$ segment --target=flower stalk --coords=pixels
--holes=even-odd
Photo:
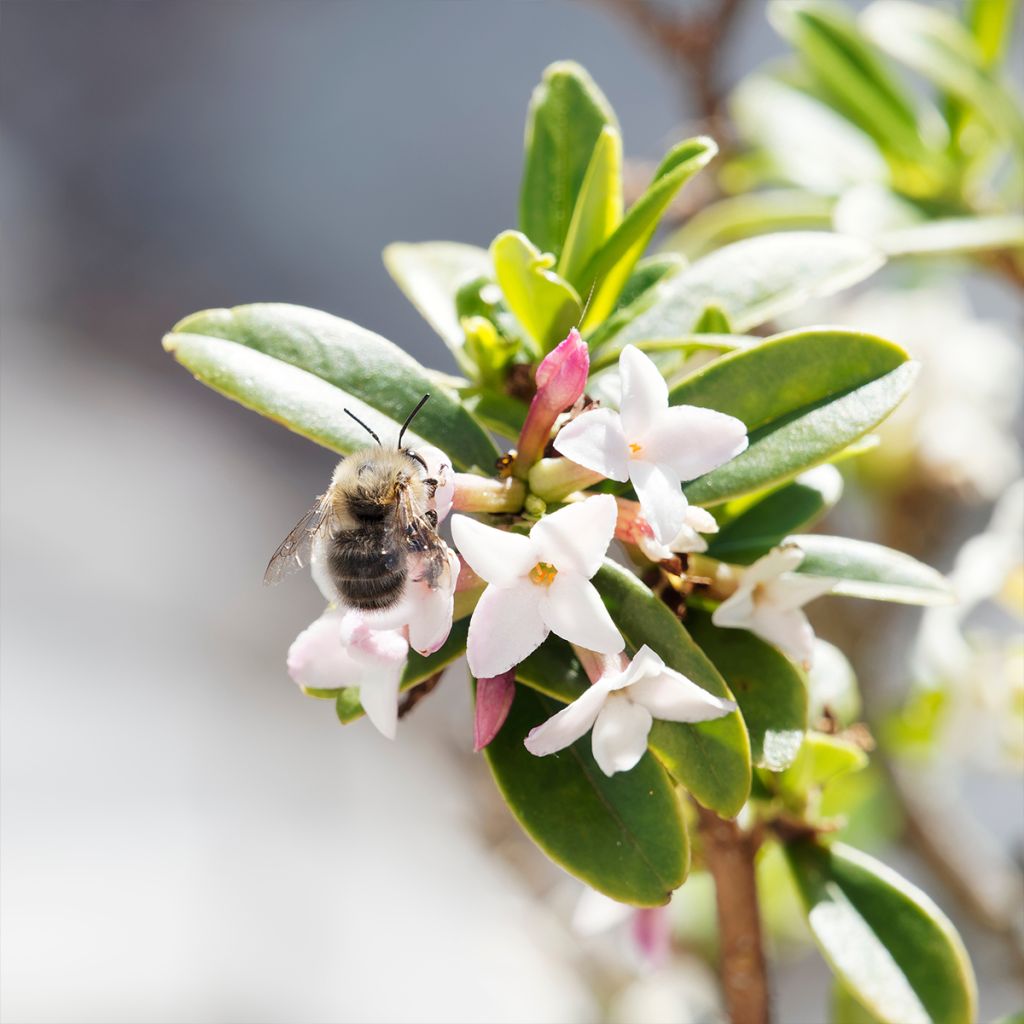
[[[457,511],[496,514],[517,512],[521,510],[526,496],[526,488],[522,481],[511,477],[501,480],[482,477],[473,474],[455,473],[454,480],[453,508]]]

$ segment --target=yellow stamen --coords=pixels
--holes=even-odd
[[[533,568],[528,575],[531,582],[540,586],[549,586],[558,574],[558,569],[549,563],[539,562]]]
[[[629,447],[633,456],[637,455],[643,451],[642,445],[635,443],[629,443]]]

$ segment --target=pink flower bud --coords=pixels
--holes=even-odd
[[[499,732],[507,717],[515,695],[515,671],[511,670],[494,677],[482,678],[477,681],[474,728],[474,751],[479,752],[491,742]]]
[[[639,950],[651,967],[661,966],[668,960],[671,950],[672,937],[670,917],[666,905],[656,907],[640,908],[635,911],[632,924],[633,937]]]
[[[530,466],[542,456],[549,439],[553,425],[558,415],[573,405],[583,395],[589,372],[589,355],[587,345],[574,327],[565,339],[541,361],[536,371],[537,391],[532,401],[517,447],[516,475],[524,478]]]

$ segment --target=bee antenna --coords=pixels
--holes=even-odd
[[[364,422],[348,409],[346,407],[343,411],[368,432],[373,439],[377,442],[378,446],[382,447],[382,443],[376,433]]]
[[[402,445],[402,441],[405,431],[418,413],[430,397],[430,394],[425,394],[410,413],[407,417],[401,428],[398,438],[398,448],[401,449]]]

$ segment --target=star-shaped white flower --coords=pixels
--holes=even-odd
[[[630,481],[658,541],[667,545],[683,527],[687,504],[680,482],[695,479],[733,458],[746,448],[748,442],[745,425],[733,416],[694,406],[669,406],[667,384],[655,364],[635,346],[626,345],[618,361],[623,393],[619,412],[602,408],[584,413],[561,429],[553,446],[571,461],[619,482]]]
[[[287,666],[291,678],[303,688],[330,690],[358,686],[360,702],[373,725],[386,737],[393,739],[396,732],[399,688],[410,645],[401,632],[393,629],[371,629],[362,613],[332,606],[296,638],[288,652]]]
[[[798,574],[794,571],[804,558],[804,553],[798,546],[790,544],[772,549],[744,571],[737,589],[713,613],[711,622],[720,627],[746,629],[779,648],[786,655],[808,669],[813,659],[814,632],[801,607],[808,602],[831,591],[837,581],[830,578]]]
[[[569,746],[592,729],[592,751],[598,765],[607,776],[634,768],[647,749],[647,738],[655,718],[676,722],[697,722],[718,718],[736,709],[735,702],[716,697],[671,668],[652,650],[644,644],[625,669],[608,671],[572,703],[529,733],[524,742],[529,752],[543,757]]]
[[[542,644],[550,632],[598,653],[613,654],[623,650],[624,642],[590,579],[598,570],[614,534],[617,504],[611,495],[600,495],[568,506],[541,519],[526,536],[496,529],[459,514],[451,520],[454,542],[472,570],[489,583],[473,613],[468,635],[467,656],[471,672],[478,678],[494,677],[511,669]]]
[[[675,537],[666,544],[661,544],[653,535],[653,529],[648,526],[649,533],[643,530],[639,531],[638,544],[645,555],[653,561],[660,561],[670,558],[676,553],[701,553],[707,550],[708,544],[702,534],[712,534],[718,532],[718,525],[711,514],[699,506],[688,506],[685,511],[683,524]],[[649,525],[644,521],[642,525]]]

